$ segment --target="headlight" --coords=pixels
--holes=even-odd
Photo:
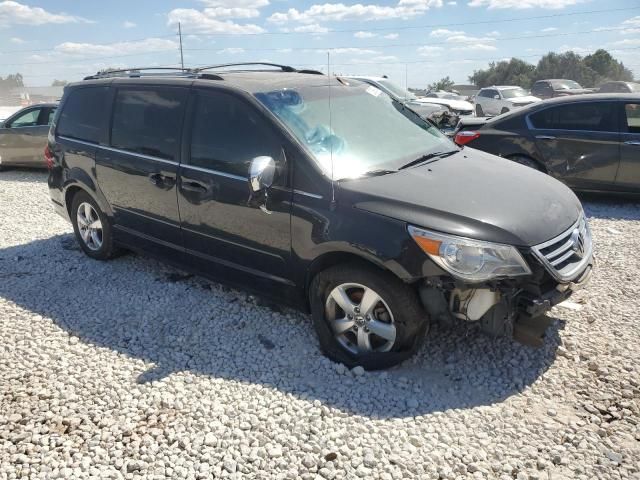
[[[522,256],[514,246],[487,242],[434,232],[409,225],[409,233],[419,246],[436,263],[455,277],[472,282],[479,282],[502,277],[510,277],[531,274],[531,270]]]

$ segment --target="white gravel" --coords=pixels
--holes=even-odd
[[[131,255],[103,264],[84,257],[75,245],[70,226],[51,211],[44,173],[13,171],[0,173],[0,479],[168,478],[435,479],[623,479],[640,477],[640,205],[624,200],[589,199],[586,206],[594,233],[599,266],[590,286],[571,300],[583,308],[557,308],[545,347],[535,350],[504,339],[492,340],[463,325],[451,331],[435,330],[416,358],[388,372],[352,372],[321,357],[308,316],[293,311],[268,308],[246,294],[182,274],[153,260]]]

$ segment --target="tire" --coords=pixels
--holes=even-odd
[[[476,103],[475,112],[477,117],[483,117],[484,115],[484,113],[481,105],[477,104]]]
[[[90,257],[97,260],[107,260],[115,256],[116,252],[113,241],[112,229],[107,217],[102,211],[94,199],[85,192],[78,192],[73,197],[70,215],[76,239],[79,245],[85,254]]]
[[[543,170],[540,165],[536,161],[529,157],[525,156],[518,155],[516,156],[508,157],[509,159],[510,160],[520,164],[531,168],[539,171],[543,171]]]
[[[509,112],[509,109],[505,107],[503,107],[500,113],[503,114]]]
[[[314,325],[322,350],[327,357],[350,368],[361,366],[367,370],[384,369],[400,363],[413,355],[421,343],[428,329],[428,318],[415,291],[395,277],[374,267],[363,264],[354,263],[335,266],[321,272],[314,278],[310,286],[310,301]],[[366,300],[372,307],[365,311],[359,311],[366,294],[379,300],[374,303]],[[346,310],[339,306],[335,298],[340,298]],[[344,333],[336,333],[335,327],[345,328]]]

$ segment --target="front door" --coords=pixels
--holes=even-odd
[[[585,101],[583,102],[573,102],[541,110],[529,116],[537,147],[551,173],[566,182],[569,186],[580,189],[604,190],[613,188],[619,163],[619,131],[615,103],[606,101]]]
[[[292,191],[289,186],[286,161],[283,151],[283,138],[267,117],[249,100],[236,94],[217,90],[196,88],[192,94],[189,116],[190,131],[189,152],[180,168],[178,198],[185,249],[199,268],[214,276],[224,276],[227,281],[262,285],[263,281],[291,286],[289,267],[290,247],[290,215]],[[248,182],[249,165],[252,159],[260,156],[270,156],[276,161],[277,171],[274,185],[265,195],[251,195]]]
[[[145,244],[145,248],[153,253],[165,253],[169,250],[181,250],[182,246],[176,190],[183,120],[189,89],[181,87],[151,86],[134,86],[120,85],[115,92],[109,146],[99,148],[96,157],[96,176],[103,194],[113,209],[116,233],[127,240]]]
[[[44,149],[46,145],[50,120],[52,116],[51,112],[55,110],[50,107],[33,107],[7,120],[4,127],[0,129],[0,161],[5,164],[25,166],[45,166],[44,157]]]
[[[626,191],[640,191],[640,101],[638,102],[631,102],[624,104],[624,114],[621,131],[620,164],[616,181],[618,189]]]

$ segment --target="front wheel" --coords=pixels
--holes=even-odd
[[[349,367],[361,366],[368,370],[387,368],[403,361],[415,353],[428,328],[428,319],[415,291],[395,277],[372,267],[356,264],[349,264],[332,267],[318,274],[310,286],[310,298],[314,324],[323,351],[328,357]]]

